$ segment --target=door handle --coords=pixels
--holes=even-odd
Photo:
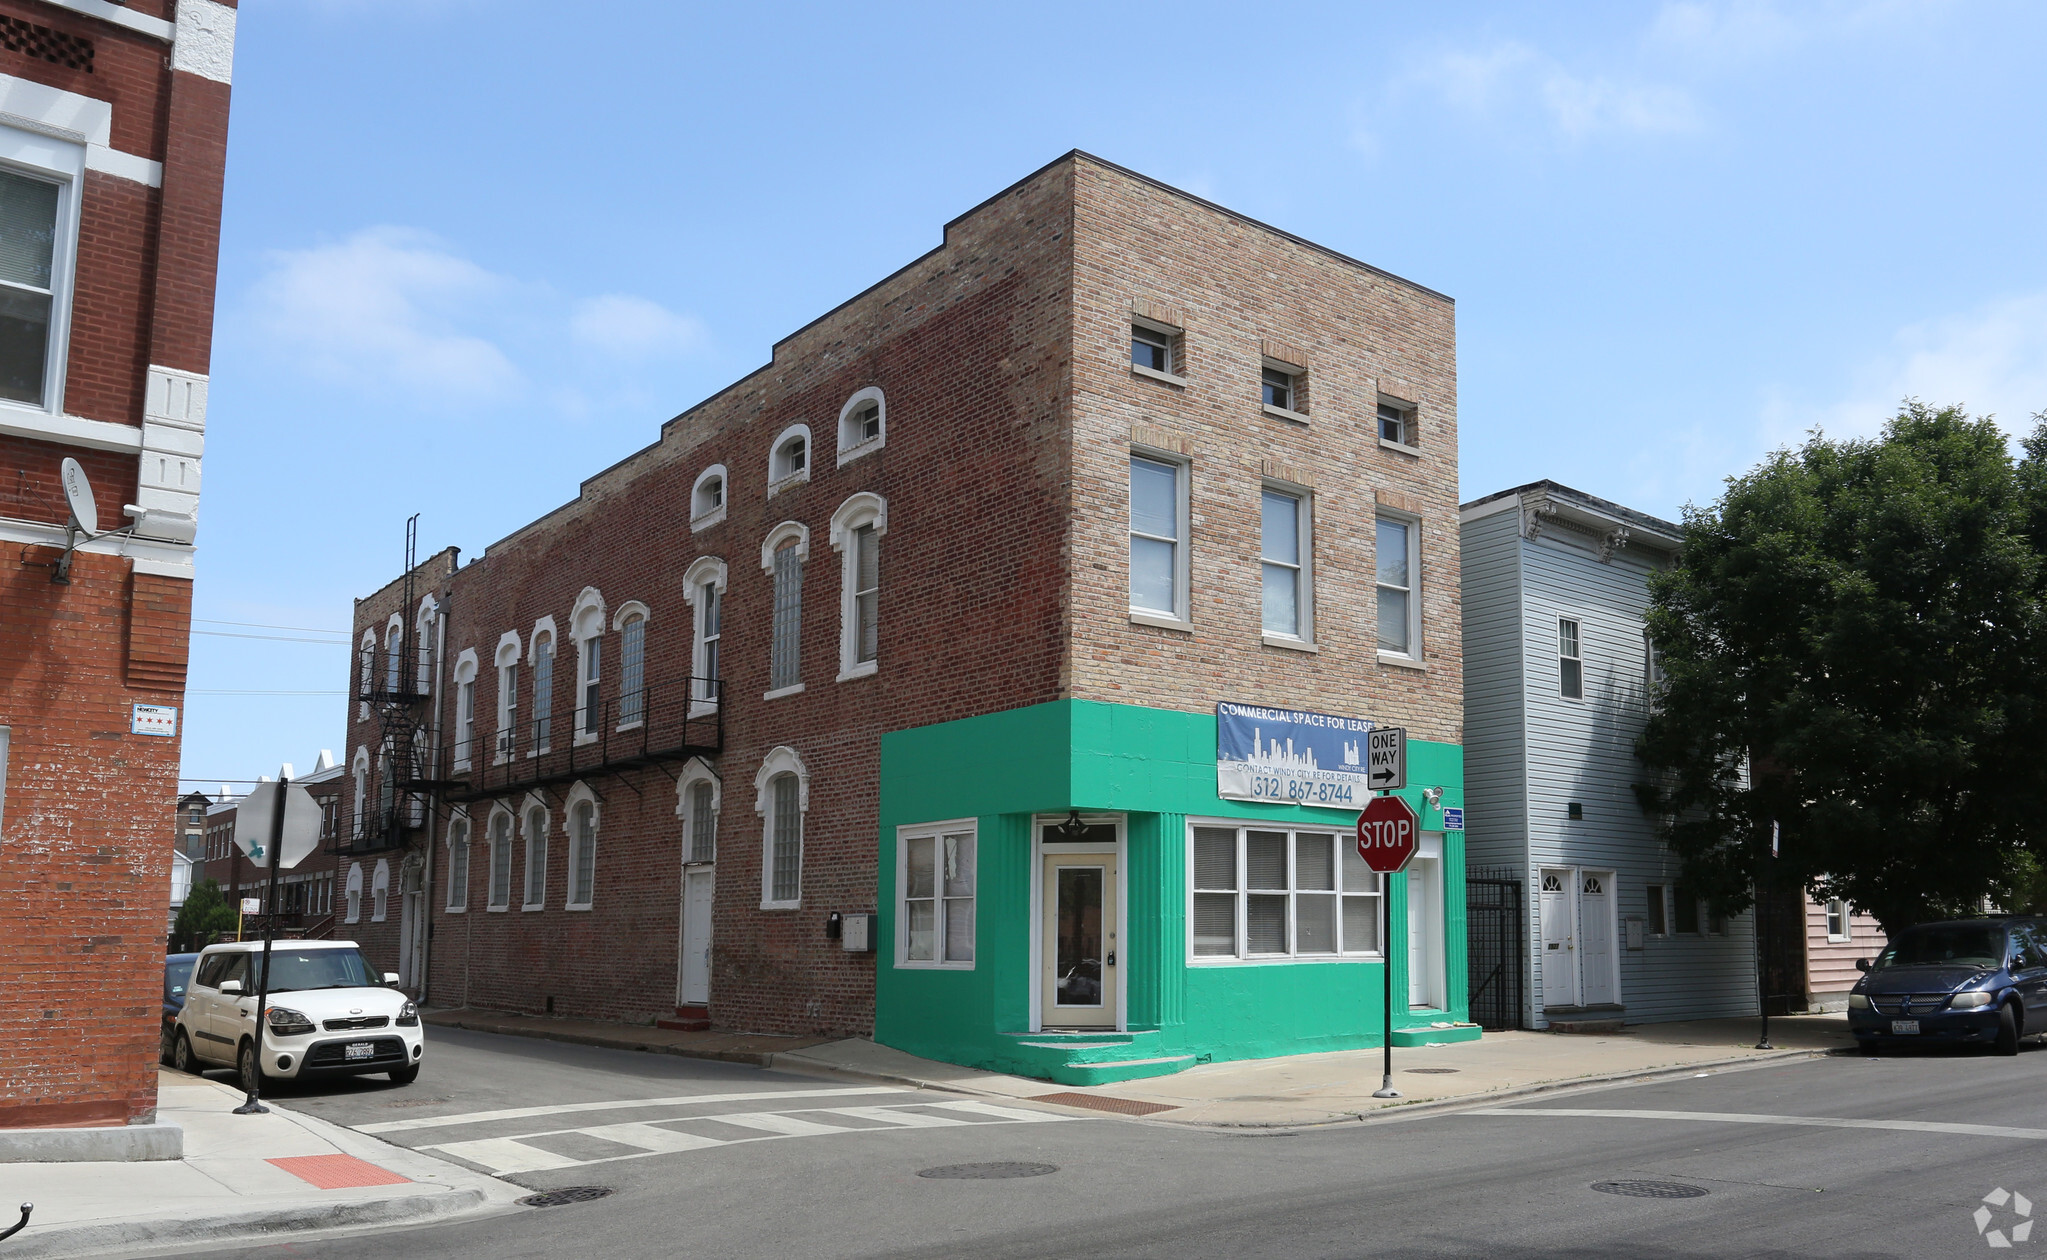
[[[1111,967],[1116,966],[1116,954],[1112,951],[1106,956],[1106,966]]]

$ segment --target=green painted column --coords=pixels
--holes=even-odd
[[[1031,905],[1031,814],[1000,814],[979,819],[980,848],[978,878],[977,932],[979,963],[988,976],[986,993],[993,1009],[996,1032],[1026,1032],[1030,1029]]]
[[[1185,815],[1173,813],[1134,815],[1130,818],[1126,878],[1128,919],[1124,931],[1123,975],[1130,986],[1128,1016],[1132,1031],[1166,1028],[1185,1023],[1185,966],[1181,944],[1185,934]]]

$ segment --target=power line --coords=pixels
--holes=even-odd
[[[348,694],[345,690],[231,690],[209,689],[189,689],[183,694],[190,695],[217,696],[342,696]]]
[[[218,637],[322,644],[332,646],[350,646],[346,639],[319,639],[300,637],[240,633],[226,631],[192,630],[192,634]]]
[[[214,619],[192,618],[194,622],[200,624],[223,625],[260,629],[286,630],[346,636],[352,632],[345,630],[335,630],[324,628],[277,625],[265,623],[247,623]]]

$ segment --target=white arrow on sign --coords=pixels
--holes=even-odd
[[[268,850],[280,784],[274,781],[260,784],[238,804],[233,843],[253,862],[262,867],[268,867]],[[302,786],[291,784],[287,789],[282,842],[278,865],[285,869],[294,868],[318,846],[321,823],[321,807]]]
[[[1388,790],[1401,788],[1406,786],[1405,747],[1405,728],[1381,728],[1368,731],[1368,784],[1373,790]]]

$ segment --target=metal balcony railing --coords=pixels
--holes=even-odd
[[[480,719],[472,732],[457,731],[454,740],[420,758],[427,768],[446,767],[435,776],[398,784],[401,789],[439,789],[452,801],[471,801],[571,781],[597,772],[613,772],[719,753],[724,740],[720,681],[685,676],[592,702],[581,690],[565,697],[575,708],[514,721],[502,730],[487,730]]]

